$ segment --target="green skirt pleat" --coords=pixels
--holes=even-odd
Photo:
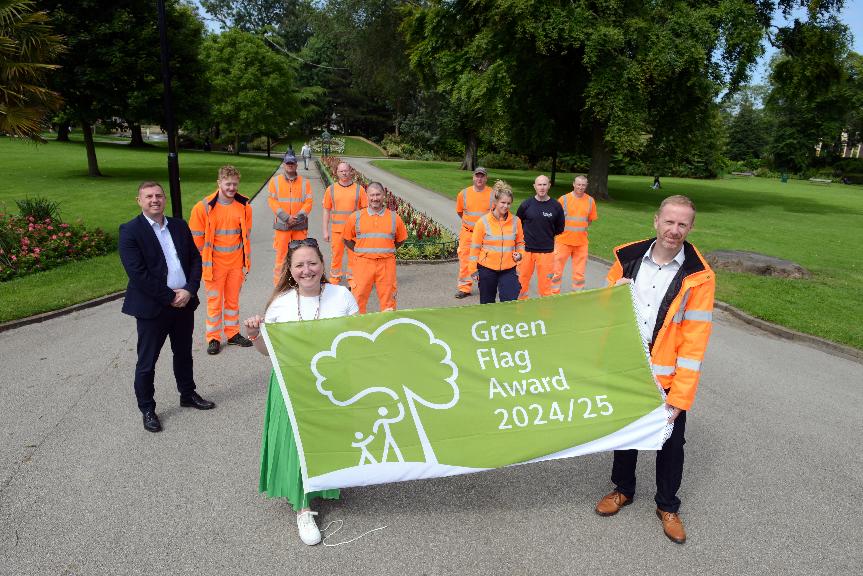
[[[292,427],[279,384],[274,372],[270,373],[267,406],[264,422],[262,443],[259,491],[272,498],[285,497],[296,511],[308,507],[311,500],[321,498],[334,500],[339,498],[339,489],[332,489],[305,494],[303,485],[300,461]]]

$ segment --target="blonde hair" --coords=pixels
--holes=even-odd
[[[225,178],[234,176],[239,179],[241,176],[240,172],[237,168],[232,165],[225,165],[220,167],[218,173],[218,179],[221,180],[225,179]]]
[[[502,196],[508,196],[512,201],[513,197],[513,192],[511,187],[506,181],[502,180],[497,180],[493,186],[492,189],[494,193],[494,198],[495,202],[499,201]]]

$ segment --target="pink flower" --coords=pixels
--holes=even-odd
[[[52,234],[54,235],[51,235],[51,240],[55,240],[57,239],[57,235],[56,234]]]
[[[12,254],[14,255],[11,255],[11,260],[13,261],[17,261],[17,259],[16,255]]]
[[[21,241],[22,245],[28,245],[30,241],[28,237],[24,236]]]

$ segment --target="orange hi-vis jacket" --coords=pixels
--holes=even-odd
[[[365,189],[357,182],[347,186],[343,186],[337,182],[335,182],[326,188],[323,200],[323,207],[330,211],[330,218],[331,232],[341,234],[348,217],[356,211],[366,207],[368,203]]]
[[[358,257],[372,259],[395,258],[396,244],[405,241],[408,235],[405,225],[396,212],[385,208],[381,213],[372,213],[369,208],[353,212],[343,231],[343,239],[355,241],[353,250]]]
[[[494,202],[493,189],[487,186],[482,192],[476,192],[473,186],[469,186],[458,193],[457,198],[456,212],[461,215],[462,221],[462,225],[469,230],[473,230],[478,219],[492,210]]]
[[[513,251],[519,251],[524,256],[525,242],[520,218],[509,212],[504,220],[497,219],[492,213],[487,213],[477,220],[473,230],[470,250],[469,269],[471,274],[476,273],[478,264],[496,271],[506,270],[517,266],[512,256]]]
[[[594,199],[586,193],[579,198],[572,191],[558,198],[565,212],[565,228],[563,233],[556,237],[556,241],[566,245],[577,246],[588,244],[588,227],[590,223],[597,219],[596,205]]]
[[[218,205],[218,190],[197,203],[192,209],[189,224],[196,245],[201,253],[202,261],[202,279],[210,281],[213,277],[214,253],[216,254],[215,264],[231,266],[238,263],[247,274],[250,268],[250,233],[252,225],[252,211],[249,199],[239,194],[234,195],[234,201],[229,205]],[[220,226],[224,219],[231,222],[239,221],[240,227],[225,228]],[[224,218],[210,217],[215,214],[222,214]]]
[[[275,216],[273,226],[275,230],[283,231],[304,229],[308,229],[308,218],[312,210],[313,200],[311,183],[299,175],[291,182],[284,174],[279,173],[268,182],[268,203]],[[300,222],[289,228],[287,221],[290,216],[297,216]]]
[[[658,313],[650,351],[652,372],[660,384],[668,392],[666,402],[682,410],[689,410],[694,400],[701,372],[701,368],[712,327],[712,317],[715,287],[715,274],[695,247],[684,241],[684,262],[665,294]],[[634,279],[645,254],[655,239],[648,239],[616,247],[614,251],[616,259],[607,276],[608,284],[612,286],[622,277]]]

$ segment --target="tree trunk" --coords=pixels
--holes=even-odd
[[[238,132],[236,133],[234,137],[234,141],[233,152],[234,155],[239,155],[239,145],[240,141]]]
[[[588,193],[596,199],[607,200],[611,199],[608,193],[608,171],[610,160],[611,152],[605,139],[606,128],[604,124],[594,119],[592,128],[591,165],[588,174]]]
[[[129,145],[131,147],[142,147],[146,146],[146,145],[143,139],[142,129],[140,124],[134,123],[130,125],[131,139]]]
[[[267,149],[267,157],[270,158],[271,156],[271,140],[269,135],[267,135],[267,145],[266,143]]]
[[[70,142],[69,137],[70,127],[68,123],[64,121],[58,125],[56,141],[61,142]]]
[[[395,137],[398,139],[400,134],[399,130],[400,122],[400,100],[396,100],[396,106],[394,122]]]
[[[552,160],[550,180],[550,187],[554,187],[556,179],[557,165],[558,153],[555,148],[552,155]]]
[[[477,158],[476,159],[478,148],[478,138],[476,132],[472,131],[466,136],[465,149],[465,154],[463,162],[460,167],[460,170],[467,170],[472,171],[476,168]]]
[[[98,177],[103,176],[99,170],[93,138],[93,133],[91,124],[82,120],[81,125],[84,138],[88,164],[88,175],[91,177]]]

